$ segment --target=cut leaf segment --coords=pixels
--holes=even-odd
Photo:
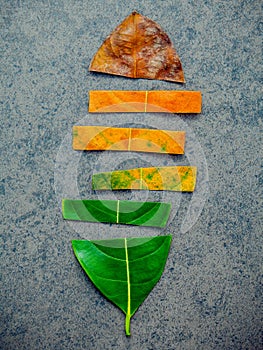
[[[143,16],[136,12],[133,12],[119,25],[103,43],[94,57],[90,65],[89,70],[99,72],[123,76],[133,78],[140,78],[164,80],[175,82],[185,82],[181,62],[168,36],[157,23],[148,18]]]
[[[152,129],[126,128],[118,128],[102,126],[73,126],[73,150],[100,150],[123,151],[150,152],[176,154],[184,154],[185,136],[185,131],[156,130]]]
[[[110,223],[117,224],[125,224],[142,226],[165,227],[170,213],[171,207],[171,203],[151,202],[139,202],[133,201],[111,200],[90,200],[84,199],[82,200],[62,199],[62,210],[63,218],[69,220]]]
[[[130,320],[138,308],[142,303],[159,280],[163,272],[169,251],[172,237],[168,236],[161,236],[138,238],[124,238],[98,241],[80,240],[73,240],[72,244],[75,255],[83,269],[100,292],[121,309],[126,314],[125,329],[126,335],[130,336]]]
[[[153,112],[176,113],[201,113],[202,97],[200,91],[177,91],[171,90],[133,91],[107,90],[93,90],[89,92],[89,112],[101,113],[106,112]]]
[[[172,191],[191,192],[195,189],[197,168],[192,166],[173,166],[169,167],[162,167],[140,168],[122,170],[118,170],[110,172],[104,172],[92,175],[92,188],[95,190],[123,190],[127,189],[140,190],[165,190]]]

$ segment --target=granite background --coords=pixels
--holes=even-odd
[[[162,350],[187,349],[262,349],[262,195],[262,177],[260,170],[262,155],[261,83],[262,73],[262,2],[258,0],[201,1],[183,0],[150,1],[52,0],[47,1],[1,0],[2,95],[1,103],[1,309],[0,348],[4,350],[71,349]],[[200,198],[200,211],[186,231],[180,229],[193,195],[175,195],[177,206],[168,226],[162,230],[154,230],[95,224],[75,225],[63,221],[60,207],[61,185],[76,184],[80,197],[95,196],[89,188],[90,175],[98,165],[111,166],[112,155],[97,152],[78,154],[79,159],[70,178],[71,151],[62,146],[69,144],[72,126],[83,121],[95,124],[113,122],[117,125],[172,126],[178,123],[188,128],[191,139],[198,147],[189,151],[199,162],[202,149],[203,176],[209,177],[209,192],[207,187]],[[132,336],[127,339],[124,333],[124,315],[95,289],[74,258],[70,243],[70,239],[123,236],[130,235],[173,234],[173,242],[163,276],[133,318],[131,324]],[[88,72],[88,66],[93,56],[107,35],[134,9],[159,23],[171,38],[181,59],[187,83],[183,85],[161,81],[135,80]],[[203,113],[197,116],[149,115],[87,115],[87,92],[92,89],[172,89],[201,90],[203,97]],[[130,165],[160,161],[157,155],[143,160],[138,154],[125,162]],[[157,199],[160,194],[141,194],[121,192],[120,199],[142,196]],[[187,162],[188,158],[166,158],[167,162]],[[60,165],[66,168],[65,178],[59,177]]]

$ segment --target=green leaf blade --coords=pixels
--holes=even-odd
[[[127,335],[130,335],[130,319],[161,277],[164,269],[171,243],[171,236],[156,236],[145,238],[134,238],[96,241],[76,240],[72,241],[73,250],[80,264],[96,287],[112,302],[120,308],[126,315],[125,327]]]
[[[108,299],[121,308],[124,313],[126,309],[127,300],[124,300],[123,296],[127,290],[126,268],[125,253],[123,250],[117,249],[118,253],[120,252],[125,259],[119,259],[106,254],[99,249],[98,246],[91,241],[85,240],[73,240],[72,244],[74,252],[80,264],[88,276],[94,284]]]

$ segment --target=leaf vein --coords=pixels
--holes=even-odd
[[[154,254],[160,250],[165,243],[165,239],[163,242],[157,249],[150,253],[146,254],[145,255],[141,257],[136,259],[130,260],[130,262],[137,262],[139,260],[144,259],[144,258]]]
[[[102,252],[100,253],[112,259],[114,259],[120,261],[124,261],[125,263],[125,259],[117,258],[113,256],[112,256],[109,254],[108,254],[101,250],[95,245],[94,245],[96,249],[100,252]]]
[[[114,279],[103,277],[95,273],[94,273],[96,277],[97,277],[101,279],[110,281],[115,282],[122,282],[127,284],[127,281],[118,279]]]

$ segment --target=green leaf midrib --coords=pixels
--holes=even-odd
[[[129,259],[128,251],[127,240],[128,239],[124,238],[125,248],[126,265],[127,283],[127,304],[126,319],[125,326],[126,334],[129,335],[130,335],[130,327],[131,309],[131,289],[130,278]]]

